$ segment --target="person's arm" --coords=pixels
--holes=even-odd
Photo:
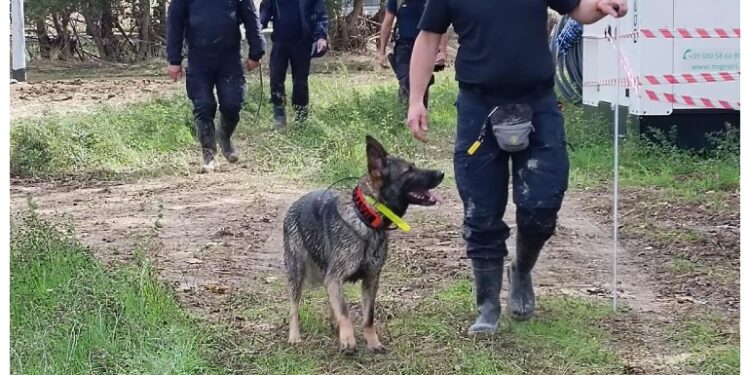
[[[329,20],[325,2],[324,0],[318,0],[314,9],[315,14],[314,15],[315,22],[313,35],[316,40],[327,39],[328,37],[328,32]]]
[[[171,65],[181,65],[183,58],[183,42],[184,42],[188,13],[186,0],[171,0],[169,7],[167,21],[167,39],[166,46],[168,63]]]
[[[407,123],[414,137],[423,142],[427,142],[426,130],[428,130],[427,111],[423,99],[435,66],[435,61],[440,45],[441,39],[446,32],[451,23],[451,11],[448,0],[429,0],[426,5],[419,26],[420,32],[415,42],[412,53],[409,75],[410,86],[409,93],[409,106]]]
[[[378,47],[380,65],[385,68],[388,67],[387,48],[393,28],[394,23],[398,10],[398,4],[397,0],[388,0],[386,4],[383,21],[382,22],[380,32],[380,43]]]
[[[387,67],[388,65],[386,54],[387,54],[387,50],[388,42],[390,39],[394,21],[395,14],[386,9],[380,32],[379,59],[381,67]]]
[[[262,58],[265,53],[265,40],[262,35],[258,14],[253,0],[240,0],[240,13],[245,29],[246,38],[249,46],[249,51],[248,58],[257,63]],[[248,69],[253,65],[257,66],[257,65],[248,63]]]
[[[268,25],[271,20],[271,13],[270,8],[272,0],[262,0],[259,7],[260,21],[262,28],[268,28]]]
[[[441,34],[422,30],[419,34],[415,41],[412,53],[409,73],[410,89],[410,93],[409,102],[410,106],[419,103],[423,103],[423,99],[434,68],[436,59],[440,45]]]
[[[560,14],[569,14],[573,19],[582,24],[591,24],[596,22],[608,15],[618,18],[624,16],[627,12],[627,4],[626,0],[549,0],[548,5]]]

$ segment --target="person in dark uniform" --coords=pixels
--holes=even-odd
[[[249,71],[256,68],[265,51],[265,42],[261,34],[259,20],[253,0],[172,0],[169,7],[168,16],[167,44],[168,74],[175,82],[182,77],[183,41],[187,40],[188,52],[188,62],[186,86],[188,96],[193,104],[196,131],[202,148],[202,173],[211,172],[215,169],[216,139],[216,130],[214,122],[217,106],[214,87],[218,96],[219,110],[221,114],[218,138],[224,157],[231,163],[237,162],[239,158],[237,150],[231,141],[231,137],[237,126],[244,98],[245,84],[240,48],[241,38],[240,24],[244,24],[249,50],[246,66]]]
[[[409,96],[409,69],[414,42],[419,32],[418,25],[423,13],[427,0],[388,0],[383,21],[381,26],[379,56],[379,64],[386,69],[390,64],[395,73],[399,83],[398,95],[403,101],[407,101]],[[446,58],[447,34],[443,34],[440,41],[440,47],[437,54],[435,64],[437,70],[445,66]],[[395,19],[396,24],[393,36],[394,44],[392,55],[386,55],[388,43]],[[424,103],[427,107],[429,94],[426,90],[424,97]],[[434,76],[431,76],[429,85],[434,84]]]
[[[262,0],[260,6],[261,25],[267,29],[269,22],[273,22],[272,43],[270,62],[270,87],[276,128],[284,128],[287,122],[285,108],[286,101],[285,84],[287,69],[290,65],[293,83],[292,94],[292,103],[296,116],[295,120],[299,122],[305,121],[308,115],[309,94],[308,81],[311,60],[314,55],[324,53],[327,48],[328,18],[324,0]]]
[[[414,137],[426,143],[427,113],[422,98],[428,84],[441,36],[452,23],[461,45],[456,59],[456,78],[459,88],[457,100],[457,130],[454,149],[454,165],[457,187],[464,206],[463,234],[473,269],[478,319],[469,329],[470,333],[495,332],[500,314],[500,293],[509,227],[503,222],[510,176],[513,182],[513,199],[516,206],[517,241],[515,258],[509,268],[509,304],[511,317],[520,320],[527,319],[534,314],[535,302],[531,273],[543,246],[554,232],[560,207],[567,188],[569,167],[563,120],[553,89],[554,63],[546,41],[547,6],[584,24],[592,23],[608,15],[620,18],[627,13],[626,0],[532,0],[501,2],[478,0],[429,0],[419,26],[421,31],[416,40],[411,64],[408,124]]]

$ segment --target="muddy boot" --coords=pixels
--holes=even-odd
[[[503,262],[503,258],[497,259],[471,259],[472,263],[477,307],[479,314],[474,324],[469,327],[468,334],[487,333],[491,334],[496,331],[501,312],[500,299],[500,292],[502,284]]]
[[[535,308],[535,295],[534,293],[531,272],[537,260],[545,241],[543,240],[530,238],[519,233],[517,239],[516,256],[508,271],[509,287],[509,305],[511,317],[516,320],[526,320],[533,316]]]
[[[231,141],[231,137],[237,127],[238,121],[230,120],[222,114],[220,121],[220,126],[217,132],[218,139],[223,155],[229,163],[236,163],[239,159],[239,154]]]
[[[284,105],[274,105],[273,109],[274,119],[274,128],[278,130],[286,127],[287,121],[285,109]]]
[[[306,121],[308,117],[309,112],[308,110],[308,106],[296,105],[294,106],[295,112],[295,122],[302,123]]]
[[[217,151],[215,132],[215,127],[213,121],[196,121],[196,127],[197,133],[202,149],[202,164],[200,173],[209,173],[215,171],[216,163],[214,159]]]

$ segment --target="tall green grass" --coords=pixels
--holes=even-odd
[[[40,220],[33,214],[15,219],[12,226],[10,259],[11,267],[11,372],[18,374],[191,374],[216,372],[209,358],[209,343],[203,331],[178,305],[168,289],[156,280],[153,269],[145,261],[137,265],[119,266],[113,270],[105,270],[84,247],[74,240],[69,230],[52,226]]]
[[[104,108],[96,112],[67,115],[57,115],[14,122],[11,127],[11,175],[28,178],[52,178],[68,176],[109,178],[115,175],[140,174],[152,174],[169,169],[183,168],[187,165],[184,153],[194,143],[189,104],[183,98],[169,98],[133,105],[125,109],[112,110]]]
[[[376,83],[373,75],[332,75],[315,75],[311,79],[311,117],[305,125],[292,123],[284,132],[271,131],[272,118],[266,86],[261,97],[257,80],[251,80],[236,139],[240,141],[245,162],[324,183],[344,177],[361,175],[364,167],[364,134],[371,134],[380,139],[389,151],[415,160],[418,164],[441,167],[449,173],[452,169],[456,84],[448,74],[440,75],[431,90],[430,131],[431,142],[425,146],[412,138],[405,124],[406,108],[396,99],[396,85],[392,82]],[[11,128],[11,170],[14,175],[22,177],[53,178],[65,176],[88,176],[114,178],[137,174],[150,174],[183,172],[198,158],[196,141],[193,136],[190,104],[181,96],[133,106],[127,109],[20,121]],[[715,151],[700,154],[641,139],[638,135],[631,135],[621,142],[621,181],[624,186],[661,188],[680,197],[699,200],[708,192],[732,192],[739,188],[739,145],[737,132],[729,132],[722,137],[712,139],[718,146]],[[571,186],[581,188],[606,184],[612,177],[613,146],[609,127],[597,118],[585,118],[581,108],[568,104],[565,109],[566,129],[571,149]]]

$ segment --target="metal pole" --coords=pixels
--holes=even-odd
[[[614,35],[614,40],[616,47],[617,54],[616,58],[617,70],[616,89],[614,115],[614,129],[613,133],[614,139],[614,150],[613,205],[613,256],[612,260],[613,278],[612,283],[613,305],[613,310],[617,311],[617,268],[619,220],[618,221],[619,195],[619,109],[620,105],[621,53],[619,40],[620,22],[618,17]]]
[[[26,81],[26,50],[25,43],[24,20],[23,0],[11,0],[11,41],[12,45],[11,50],[11,56],[12,60],[11,65],[11,78],[21,82]]]

